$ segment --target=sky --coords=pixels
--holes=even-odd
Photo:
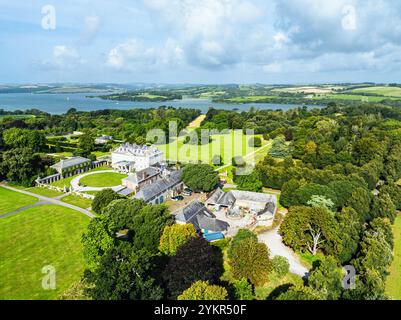
[[[56,0],[36,1],[0,0],[0,83],[44,83],[67,82],[92,83],[267,83],[289,83],[390,82],[401,82],[401,1],[387,0],[146,0]]]

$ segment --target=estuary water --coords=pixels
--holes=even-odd
[[[298,107],[301,105],[288,104],[266,103],[232,104],[234,103],[215,103],[210,100],[204,99],[191,99],[175,100],[163,102],[143,102],[121,101],[104,100],[99,98],[88,98],[85,96],[96,96],[92,93],[48,94],[17,93],[8,93],[4,94],[0,94],[0,108],[8,111],[23,110],[35,108],[53,114],[62,114],[71,108],[75,108],[79,111],[91,111],[105,109],[123,109],[148,108],[156,108],[160,106],[171,106],[177,108],[192,108],[199,109],[205,114],[210,107],[218,109],[236,110],[243,111],[247,111],[252,107],[259,109],[268,109],[275,110],[279,109],[286,110]],[[309,106],[316,109],[320,106]]]

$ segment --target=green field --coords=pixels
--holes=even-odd
[[[173,161],[177,161],[185,163],[196,163],[199,161],[210,164],[214,155],[221,155],[223,160],[223,164],[227,164],[231,162],[233,156],[244,156],[258,149],[247,145],[250,138],[254,137],[253,135],[249,136],[243,134],[242,130],[232,130],[227,134],[211,135],[212,139],[211,143],[200,145],[184,144],[184,138],[180,137],[176,140],[168,144],[162,145],[158,145],[159,150],[164,151],[166,159]],[[262,139],[262,140],[262,146],[268,143]],[[254,135],[261,138],[261,135]]]
[[[64,193],[55,190],[39,187],[29,187],[31,188],[27,188],[23,189],[23,190],[47,197],[49,197],[51,198],[59,196],[63,194]]]
[[[390,97],[401,98],[401,88],[399,87],[392,87],[378,86],[374,86],[372,87],[368,87],[355,89],[351,90],[352,92],[359,93],[368,93],[381,95],[386,97]]]
[[[41,205],[8,217],[0,219],[0,299],[55,299],[73,284],[79,280],[82,275],[84,264],[81,242],[81,236],[89,221],[89,217],[73,210],[55,205]],[[42,273],[42,268],[49,265],[53,266],[56,271],[56,290],[43,290],[42,285],[42,279],[46,275]]]
[[[372,96],[368,96],[353,94],[322,94],[324,95],[319,94],[319,95],[312,96],[314,100],[327,99],[338,100],[353,101],[374,102],[380,102],[387,99],[393,100],[397,100],[397,98],[388,97]]]
[[[238,103],[253,103],[261,101],[264,101],[276,98],[275,96],[243,96],[245,97],[241,97],[229,98],[224,100],[225,102]]]
[[[92,201],[91,199],[87,199],[76,195],[69,195],[67,196],[62,198],[61,201],[77,206],[84,209],[91,207]]]
[[[109,172],[111,173],[100,173],[87,176],[86,176],[81,179],[80,180],[80,184],[83,185],[93,187],[111,187],[121,185],[122,181],[122,179],[127,177],[127,175],[113,172]]]
[[[58,181],[51,183],[52,186],[60,187],[61,188],[68,187],[72,186],[70,184],[72,179],[79,175],[76,175],[74,176],[62,179]],[[93,172],[105,170],[112,170],[111,168],[104,166],[102,167],[96,168],[88,171],[85,173],[89,172]]]
[[[6,213],[28,205],[36,203],[38,200],[37,198],[23,194],[1,187],[0,188],[0,214],[4,214]]]
[[[387,278],[386,283],[386,293],[392,298],[397,300],[401,300],[401,214],[398,214],[398,216],[393,227],[394,241],[395,245],[394,252],[394,260],[389,270],[390,274]]]

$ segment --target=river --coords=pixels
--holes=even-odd
[[[218,109],[222,109],[246,111],[253,107],[257,109],[268,109],[275,110],[279,109],[286,110],[300,106],[292,104],[264,103],[235,104],[231,103],[215,103],[206,99],[187,99],[162,102],[143,102],[121,101],[104,100],[99,98],[85,98],[89,95],[96,95],[91,93],[55,94],[12,93],[0,94],[0,108],[8,111],[23,110],[35,108],[53,114],[62,114],[71,108],[75,108],[79,111],[89,111],[105,109],[123,109],[146,108],[156,108],[163,105],[178,108],[192,108],[199,109],[205,114],[210,107]],[[320,106],[309,106],[313,108],[317,108]]]

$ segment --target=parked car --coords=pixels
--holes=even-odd
[[[190,196],[192,195],[193,191],[193,190],[189,188],[185,188],[183,191],[183,195]]]
[[[184,199],[184,197],[180,195],[178,196],[177,196],[170,198],[174,201],[183,201]]]

